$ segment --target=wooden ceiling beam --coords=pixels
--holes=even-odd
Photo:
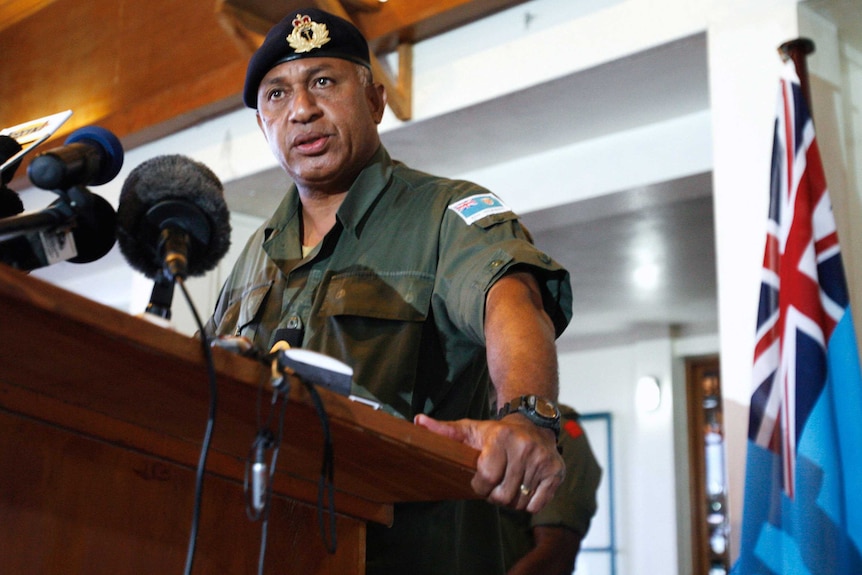
[[[397,72],[393,73],[387,66],[380,61],[375,52],[371,51],[370,57],[373,76],[384,85],[388,96],[388,106],[399,119],[406,121],[412,118],[412,44],[405,42],[398,42],[397,51],[399,64]],[[316,0],[317,5],[322,9],[350,21],[354,20],[339,0]]]

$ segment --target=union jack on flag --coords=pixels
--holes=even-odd
[[[793,62],[788,59],[780,83],[772,160],[769,214],[760,292],[753,374],[754,391],[751,398],[741,548],[734,574],[837,574],[862,573],[862,450],[862,377],[834,217],[811,118]]]
[[[797,439],[825,382],[825,346],[848,303],[848,299],[834,219],[811,118],[805,105],[798,80],[783,77],[774,134],[769,213],[757,326],[754,371],[756,389],[752,398],[749,438],[762,447],[778,453],[782,459],[783,487],[789,497],[793,498]]]

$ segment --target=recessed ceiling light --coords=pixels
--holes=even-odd
[[[655,263],[645,263],[636,267],[633,273],[633,279],[636,286],[642,289],[653,289],[657,287],[660,275],[660,269]]]

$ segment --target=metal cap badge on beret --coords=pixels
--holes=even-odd
[[[307,8],[291,13],[272,28],[268,33],[262,45],[252,56],[248,65],[243,95],[244,104],[252,109],[257,109],[257,93],[260,83],[266,74],[276,65],[292,60],[310,57],[331,57],[345,59],[370,68],[369,48],[366,40],[358,29],[351,23],[339,17],[315,8]]]

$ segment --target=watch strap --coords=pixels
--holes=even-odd
[[[556,404],[544,398],[533,395],[525,395],[504,404],[497,413],[496,418],[498,420],[508,415],[515,413],[520,413],[537,426],[554,431],[556,437],[559,438],[561,422],[560,411]],[[544,415],[538,412],[536,408],[538,402],[542,402],[543,407],[549,407],[554,411],[554,416]]]

